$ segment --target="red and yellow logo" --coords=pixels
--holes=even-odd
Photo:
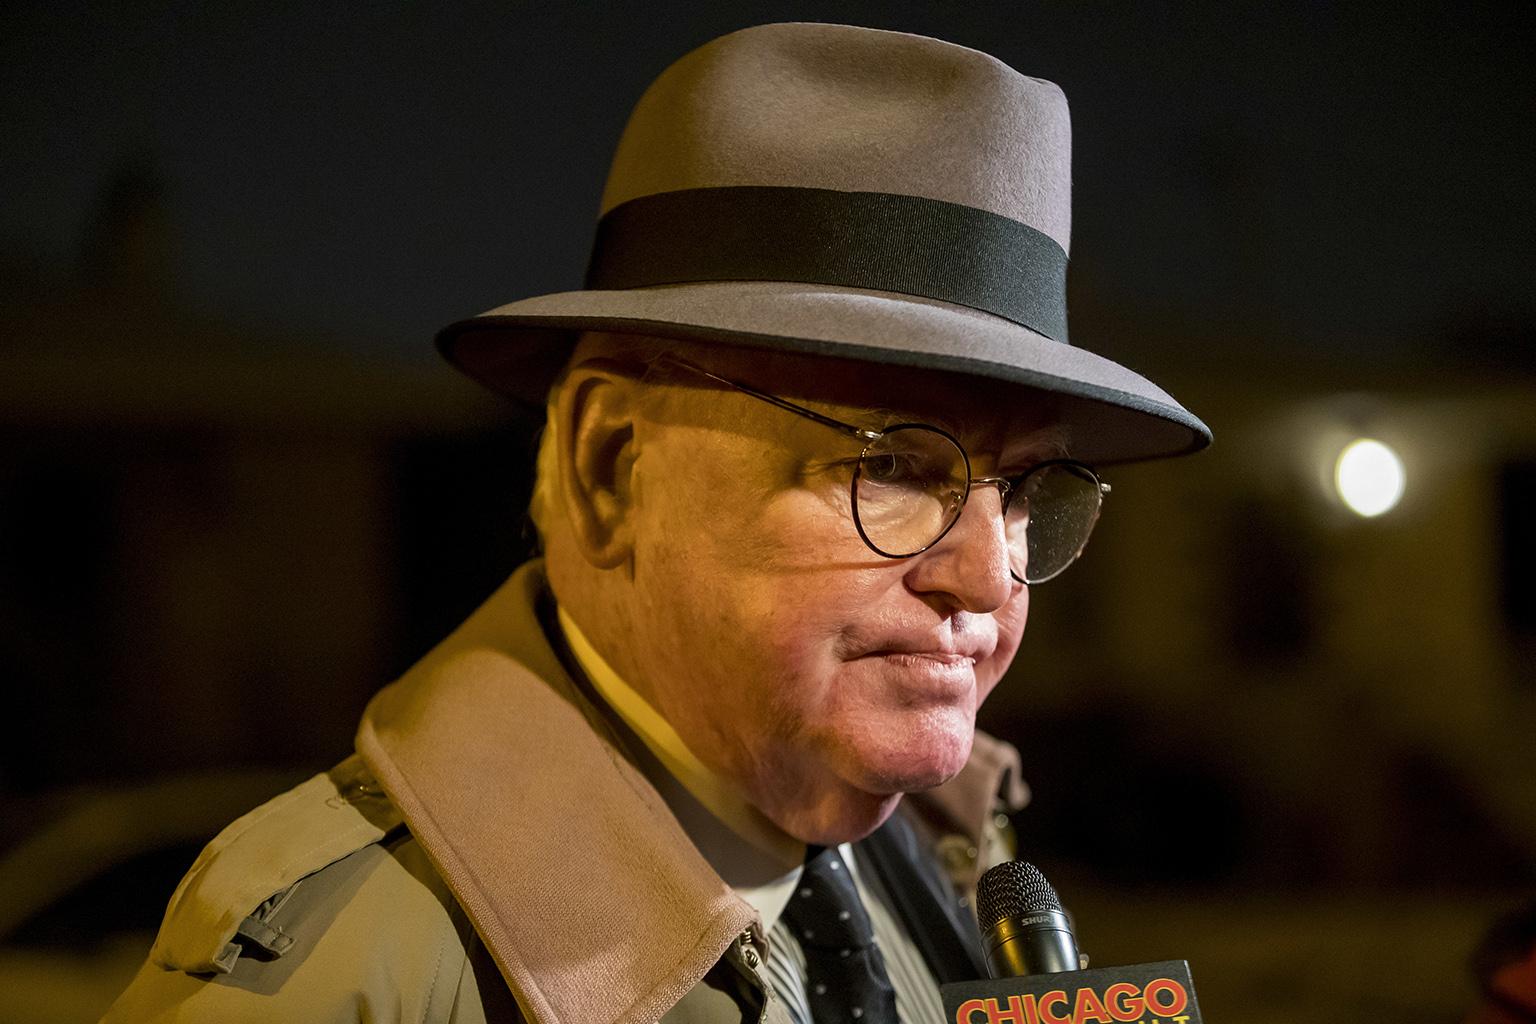
[[[1161,977],[1142,986],[1127,982],[1112,983],[1101,992],[1091,987],[1079,988],[1071,997],[1063,988],[1037,995],[1032,994],[1012,995],[1002,999],[992,997],[968,999],[957,1008],[954,1024],[1185,1024],[1192,1018],[1184,1012],[1189,1006],[1189,994],[1179,981]]]

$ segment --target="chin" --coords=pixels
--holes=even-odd
[[[894,811],[903,794],[931,789],[956,776],[967,763],[974,737],[974,715],[968,708],[948,708],[901,713],[875,729],[867,718],[861,727],[846,727],[823,733],[818,747],[800,750],[806,762],[822,766],[802,779],[802,784],[763,800],[758,804],[784,831],[802,841],[822,845],[857,841],[879,828]]]
[[[928,790],[940,785],[957,775],[968,761],[974,737],[974,718],[956,708],[924,714],[917,722],[904,722],[902,727],[879,736],[875,744],[861,745],[853,751],[855,763],[847,765],[847,778],[860,788],[873,794],[892,795]]]

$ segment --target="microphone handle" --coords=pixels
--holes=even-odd
[[[984,945],[990,974],[995,979],[1080,970],[1079,952],[1069,919],[1060,911],[1039,910],[1022,916],[1001,918],[984,936]]]

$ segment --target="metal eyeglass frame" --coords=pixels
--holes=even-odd
[[[858,427],[825,415],[782,398],[719,375],[669,353],[663,353],[656,361],[692,371],[735,390],[858,439],[864,441],[850,486],[850,500],[855,528],[868,548],[883,557],[896,559],[912,557],[928,550],[941,541],[957,523],[973,486],[979,484],[997,486],[1001,501],[1000,516],[1006,517],[1011,499],[1030,475],[1052,466],[1065,465],[1081,471],[1097,486],[1101,509],[1103,497],[1111,492],[1111,486],[1100,479],[1091,466],[1073,459],[1056,459],[1043,461],[1016,475],[977,477],[972,475],[968,452],[960,441],[949,432],[931,424],[916,422],[896,423],[878,431]],[[941,435],[953,444],[962,457],[967,483],[956,505],[957,511],[936,537],[914,551],[898,554],[883,550],[867,535],[858,512],[857,488],[869,448],[888,433],[907,428],[925,429]],[[1034,585],[1053,579],[1077,560],[1088,541],[1086,536],[1077,551],[1055,572],[1032,583],[1023,579],[1010,567],[1010,575],[1021,584]],[[1095,525],[1099,514],[1096,508],[1094,520]],[[1086,532],[1091,536],[1093,523]]]

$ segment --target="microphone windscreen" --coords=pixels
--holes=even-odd
[[[978,922],[983,935],[1004,918],[1016,918],[1043,911],[1064,912],[1059,896],[1040,871],[1031,863],[1019,860],[1009,860],[996,865],[984,873],[978,882],[977,899]]]

